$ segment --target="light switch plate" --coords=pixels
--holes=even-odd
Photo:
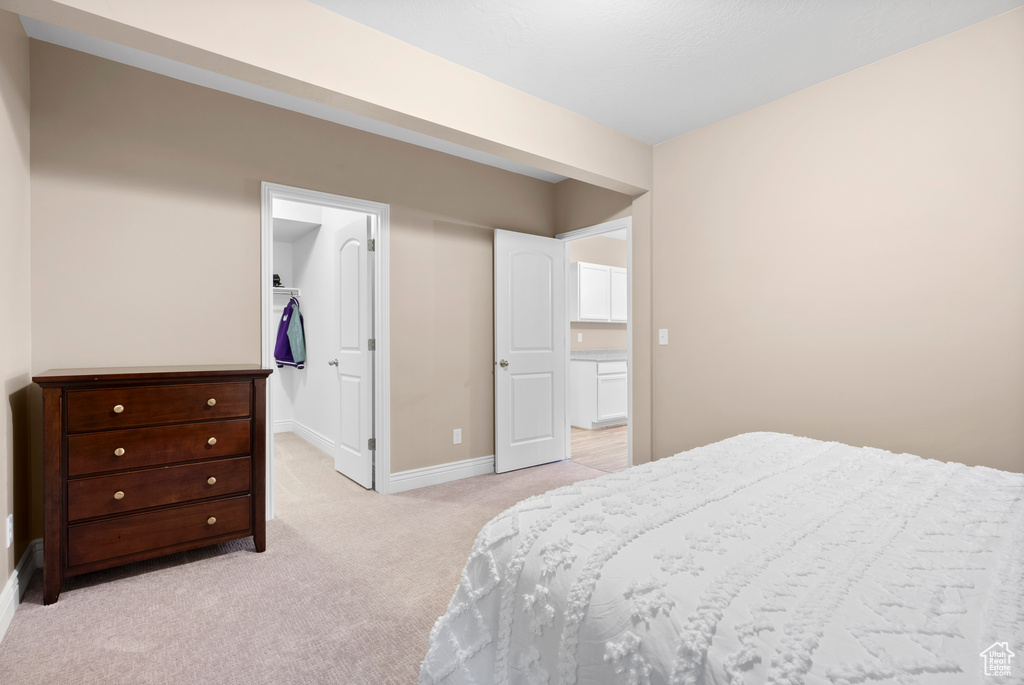
[[[462,433],[461,429],[453,429],[453,444],[461,444],[462,440]]]
[[[658,333],[659,345],[668,345],[668,329],[659,329]]]
[[[6,533],[6,547],[9,548],[12,546],[14,537],[14,514],[9,514],[7,518]]]
[[[582,332],[578,332],[578,342],[582,342],[583,340],[583,336]]]

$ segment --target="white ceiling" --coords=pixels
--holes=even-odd
[[[1024,0],[311,0],[333,11],[648,143],[659,143],[908,49],[1022,5]]]
[[[323,210],[321,206],[279,199],[274,199],[272,204],[273,242],[293,243],[312,231],[317,229],[323,224]]]
[[[293,243],[300,239],[311,232],[319,228],[323,224],[306,222],[283,218],[273,217],[272,236],[274,243]]]

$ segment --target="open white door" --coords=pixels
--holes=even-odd
[[[495,230],[495,470],[499,473],[559,460],[566,458],[566,422],[565,418],[566,352],[565,244],[559,240],[500,230]]]
[[[346,224],[339,228],[336,235],[338,326],[338,349],[336,359],[328,362],[337,367],[340,398],[340,432],[334,457],[336,470],[366,488],[372,487],[372,453],[369,444],[373,429],[372,352],[369,347],[372,330],[370,286],[371,278],[368,242],[372,234],[372,217],[368,216]],[[337,210],[325,209],[325,213]]]

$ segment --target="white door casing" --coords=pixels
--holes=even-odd
[[[565,242],[553,239],[496,229],[494,243],[495,265],[495,308],[495,470],[500,473],[567,458],[566,394],[567,372]]]
[[[633,274],[631,268],[627,266],[626,281],[627,368],[626,373],[627,396],[626,401],[628,466],[632,466],[634,462],[633,448],[634,440],[632,421],[633,417],[633,333],[632,308]],[[575,230],[557,235],[556,238],[568,242],[598,235],[611,234],[620,231],[625,231],[627,250],[627,265],[633,265],[632,230],[632,217],[624,217],[600,224]],[[566,444],[565,451],[567,455],[571,454],[571,433],[567,429],[565,434]],[[566,363],[569,364],[570,350],[566,345],[565,353]],[[564,325],[567,338],[570,332],[570,325],[567,320]],[[566,269],[570,269],[568,250],[565,257]]]
[[[390,494],[390,314],[389,281],[390,207],[386,204],[262,181],[261,188],[261,358],[264,368],[274,368],[273,349],[274,337],[269,322],[273,321],[275,326],[278,318],[273,315],[272,277],[273,269],[273,201],[278,198],[369,214],[373,221],[375,247],[370,275],[373,286],[371,309],[376,349],[372,355],[373,372],[372,381],[374,436],[376,448],[373,452],[373,488],[380,494]],[[275,456],[272,429],[274,424],[273,403],[269,396],[266,406],[267,482],[267,520],[274,517]],[[268,383],[268,393],[272,394],[272,385]]]
[[[373,230],[371,215],[338,228],[335,238],[337,313],[337,353],[332,363],[336,366],[340,401],[340,415],[339,430],[334,457],[336,470],[366,488],[372,487],[372,456],[368,442],[373,432],[372,397],[373,354],[367,347],[372,336],[371,299],[371,263],[367,245]]]

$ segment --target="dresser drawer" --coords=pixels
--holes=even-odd
[[[98,390],[71,390],[67,392],[67,431],[72,432],[112,429],[148,425],[250,416],[250,383],[217,383],[164,386],[110,388]]]
[[[68,521],[72,521],[199,499],[244,493],[248,492],[250,485],[250,458],[243,457],[191,464],[77,479],[68,481]]]
[[[78,434],[68,436],[68,473],[70,477],[106,472],[141,468],[194,460],[250,454],[250,419],[233,420]]]
[[[152,512],[131,515],[68,527],[68,565],[72,567],[198,540],[247,531],[251,523],[251,501],[249,495],[225,500],[219,500]],[[208,522],[212,516],[214,523]]]

